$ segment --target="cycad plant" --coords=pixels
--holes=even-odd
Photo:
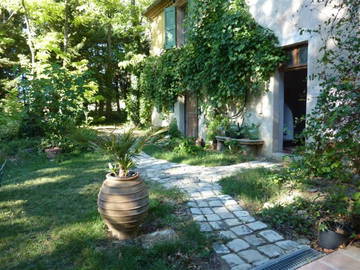
[[[143,136],[136,136],[133,131],[134,130],[130,130],[119,134],[110,133],[112,134],[100,137],[94,145],[99,148],[110,157],[114,161],[111,163],[109,163],[110,172],[116,176],[123,177],[129,176],[130,169],[136,166],[136,158],[142,150],[145,144],[151,140],[154,136],[164,132],[161,130],[155,133],[151,131]]]

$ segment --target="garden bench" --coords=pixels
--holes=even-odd
[[[245,146],[248,151],[253,154],[258,155],[262,146],[263,146],[264,142],[263,140],[240,139],[239,139],[223,136],[216,136],[217,144],[217,150],[219,151],[223,151],[225,147],[225,142],[234,141],[238,143],[239,145],[244,146]]]

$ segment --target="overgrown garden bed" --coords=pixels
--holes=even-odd
[[[220,182],[224,193],[234,196],[239,201],[241,205],[252,212],[256,216],[283,234],[289,239],[296,239],[305,238],[311,241],[312,247],[318,247],[318,232],[324,229],[328,221],[334,221],[345,225],[352,229],[352,234],[349,238],[355,237],[359,231],[358,224],[352,219],[356,212],[355,206],[356,202],[355,198],[360,190],[360,181],[355,179],[348,183],[337,184],[325,179],[304,177],[300,169],[290,168],[265,169],[261,168],[259,169],[251,169],[242,171],[232,176],[224,178]]]

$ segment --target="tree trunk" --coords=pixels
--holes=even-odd
[[[24,10],[25,26],[26,26],[25,30],[27,34],[27,42],[31,55],[31,72],[33,77],[34,77],[35,67],[35,55],[36,53],[33,39],[33,35],[30,22],[29,15],[27,8],[25,4],[25,0],[22,0],[21,3]]]
[[[64,32],[64,38],[63,43],[65,56],[63,60],[63,66],[65,67],[67,64],[67,55],[68,47],[69,29],[69,0],[65,0],[65,15]]]

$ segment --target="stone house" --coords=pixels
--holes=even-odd
[[[294,137],[304,129],[306,123],[295,121],[309,113],[315,105],[320,90],[319,81],[308,79],[317,72],[317,61],[322,43],[320,37],[306,33],[301,34],[301,29],[314,29],[327,19],[332,10],[317,3],[317,8],[311,8],[306,5],[310,0],[291,1],[287,0],[247,0],[250,12],[258,23],[272,30],[278,38],[280,45],[290,56],[290,62],[283,68],[276,71],[268,83],[268,92],[248,105],[245,121],[259,125],[260,136],[263,141],[262,154],[268,156],[276,156],[282,153],[292,144]],[[156,0],[145,12],[145,16],[151,21],[151,55],[159,55],[164,50],[176,46],[181,46],[184,42],[184,28],[183,24],[186,14],[187,0]],[[175,105],[173,114],[169,116],[161,115],[154,109],[152,120],[154,125],[163,126],[167,125],[171,118],[175,117],[179,128],[185,135],[205,138],[206,130],[203,116],[198,114],[196,98],[189,96],[180,97]]]

